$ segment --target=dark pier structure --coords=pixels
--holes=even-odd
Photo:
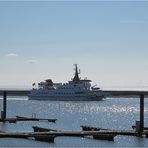
[[[93,131],[83,131],[77,132],[71,131],[73,132],[59,131],[49,131],[45,132],[46,130],[43,132],[38,132],[18,133],[8,132],[10,133],[4,132],[0,132],[0,138],[7,137],[24,138],[33,137],[37,140],[43,140],[48,141],[48,140],[53,142],[55,137],[60,136],[76,136],[80,137],[89,136],[93,136],[94,139],[99,139],[103,138],[103,140],[113,139],[115,135],[124,135],[141,136],[145,135],[144,136],[148,137],[148,129],[146,132],[144,129],[144,101],[145,97],[148,97],[148,91],[117,91],[110,90],[106,91],[103,91],[109,94],[109,97],[131,97],[140,98],[140,103],[139,101],[140,107],[140,116],[139,127],[138,131],[134,131],[134,130],[131,131],[127,130],[129,131],[124,130],[122,131],[107,129],[102,129],[98,130],[97,128],[94,128]],[[35,121],[43,120],[53,121],[53,122],[57,119],[37,119],[25,117],[21,117],[19,116],[15,118],[7,118],[7,96],[28,96],[30,90],[0,90],[0,96],[3,96],[3,109],[1,112],[1,117],[0,122],[23,121],[32,121],[37,120]]]
[[[133,97],[138,98],[136,97],[140,98],[140,121],[139,134],[142,133],[143,133],[144,129],[144,101],[145,97],[148,97],[148,91],[116,91],[110,90],[108,91],[104,91],[109,94],[110,94],[110,97]]]
[[[0,96],[3,96],[3,111],[1,111],[1,119],[6,119],[6,115],[7,111],[6,112],[7,108],[7,96],[28,96],[29,92],[29,90],[0,90]]]

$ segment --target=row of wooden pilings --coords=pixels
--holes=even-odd
[[[140,127],[139,132],[142,133],[143,133],[144,129],[144,94],[140,94]],[[6,119],[7,117],[6,118],[7,108],[7,91],[4,91],[3,94],[3,111],[1,111],[1,119]]]

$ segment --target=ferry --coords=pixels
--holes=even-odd
[[[48,79],[37,84],[39,85],[37,87],[35,83],[32,84],[33,86],[32,90],[30,91],[29,98],[31,100],[43,100],[62,101],[99,101],[106,97],[107,94],[104,92],[99,88],[95,86],[91,86],[91,80],[86,79],[88,78],[82,79],[79,77],[80,71],[78,68],[77,64],[75,64],[75,69],[74,67],[75,74],[73,78],[69,81],[66,83],[53,83],[52,79]]]

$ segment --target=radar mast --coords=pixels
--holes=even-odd
[[[75,74],[73,80],[73,82],[79,82],[80,80],[79,76],[80,70],[78,73],[78,69],[77,64],[74,64],[75,68],[74,71],[75,69]]]

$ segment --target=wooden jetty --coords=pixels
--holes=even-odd
[[[16,116],[16,118],[12,118],[0,119],[0,122],[4,122],[15,123],[21,121],[46,121],[55,123],[57,119],[53,119],[41,118],[34,118],[28,117]]]
[[[98,134],[96,135],[92,135],[93,139],[104,140],[106,140],[113,141],[115,136],[117,135],[113,134],[100,134],[102,135]],[[46,128],[35,126],[33,126],[34,132],[48,132],[52,131],[55,132],[63,132],[59,130],[55,130],[47,128]],[[54,137],[56,137],[55,134]],[[40,140],[40,138],[37,139]],[[90,129],[89,131],[91,131]],[[81,135],[80,136],[81,138]],[[42,141],[42,138],[41,139]]]
[[[84,131],[89,132],[97,131],[96,132],[98,131],[98,133],[103,134],[109,134],[118,135],[133,136],[139,136],[139,133],[134,130],[119,130],[109,129],[103,128],[99,128],[88,126],[81,126],[83,131],[86,132]]]
[[[55,140],[52,139],[60,136],[62,136],[67,137],[65,136],[72,137],[84,137],[84,138],[89,136],[90,138],[90,136],[94,138],[94,139],[105,140],[113,140],[116,135],[117,134],[111,133],[107,133],[103,132],[101,133],[97,131],[76,131],[78,132],[70,131],[52,131],[48,132],[10,132],[0,133],[0,138],[35,138],[36,140],[40,140],[40,138],[42,139],[41,142],[44,138],[44,141],[48,142],[49,139],[50,142]]]
[[[19,136],[19,134],[22,138],[22,136],[26,137],[24,136],[29,137],[33,137],[39,135],[48,135],[63,136],[75,136],[73,137],[77,136],[75,137],[79,136],[77,137],[81,136],[82,137],[87,136],[98,135],[107,134],[122,135],[133,136],[137,136],[138,133],[133,130],[115,130],[111,131],[58,131],[42,132],[5,132],[0,133],[0,137],[2,138],[3,137],[10,137]],[[143,134],[145,134],[144,132]]]
[[[54,142],[54,138],[63,136],[66,137],[66,136],[71,137],[82,137],[86,138],[91,137],[94,139],[103,140],[109,140],[113,141],[115,136],[121,135],[128,136],[138,136],[139,138],[139,133],[134,130],[108,130],[90,131],[56,131],[50,130],[52,131],[47,131],[29,132],[0,132],[0,138],[35,138],[35,140],[50,142]],[[142,135],[148,136],[148,132],[143,131]],[[46,127],[45,130],[47,130]],[[43,131],[43,128],[42,129]]]
[[[43,121],[54,122],[54,123],[58,120],[56,119],[52,119],[42,118],[38,118],[34,117],[36,118],[28,117],[20,116],[16,116],[17,119],[22,120],[23,119],[27,121],[27,120],[30,121],[28,120],[35,121]]]

